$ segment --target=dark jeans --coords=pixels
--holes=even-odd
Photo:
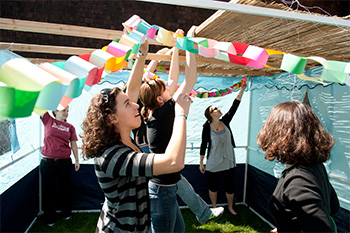
[[[54,223],[56,219],[56,205],[57,201],[55,197],[60,197],[61,202],[57,202],[62,204],[61,205],[62,215],[65,217],[71,216],[71,178],[72,162],[70,158],[69,159],[53,160],[46,160],[42,159],[40,165],[40,169],[42,180],[42,201],[44,214],[44,218],[46,223]],[[57,190],[57,181],[58,183],[59,190]]]

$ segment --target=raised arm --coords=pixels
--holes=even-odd
[[[176,46],[176,43],[177,35],[174,35],[174,42],[173,46],[174,46],[171,50],[167,50],[163,49],[157,52],[157,54],[164,54],[164,53],[168,55],[172,54],[171,62],[170,64],[170,68],[167,87],[169,88],[169,91],[172,96],[173,95],[176,89],[179,78],[179,50]],[[158,61],[153,59],[147,67],[147,70],[153,73],[158,63]],[[182,36],[184,35],[184,31],[182,29],[178,29],[175,33]]]
[[[180,94],[185,93],[190,94],[194,86],[197,81],[197,77],[196,60],[195,54],[188,51],[186,51],[186,58],[185,75],[185,79],[174,96],[175,101],[177,97]],[[190,30],[188,31],[187,36],[188,37],[194,37],[196,28],[198,28],[196,26],[192,26]]]
[[[237,96],[236,99],[240,101],[243,95],[245,88],[246,90],[247,84],[243,84],[240,90],[240,91]]]
[[[131,72],[127,85],[126,93],[131,101],[136,103],[138,100],[139,96],[139,92],[142,80],[144,68],[145,66],[146,57],[148,52],[149,44],[148,40],[146,40],[145,43],[140,46],[139,52],[136,56],[136,60]]]
[[[168,83],[169,92],[170,92],[172,96],[175,92],[179,78],[179,50],[176,46],[175,47],[176,43],[173,48],[172,57],[171,61],[169,74]],[[176,34],[178,34],[182,36],[184,35],[184,31],[180,29],[179,28],[176,32]]]
[[[146,69],[150,72],[153,73],[154,73],[159,62],[159,60],[152,60],[148,65]],[[167,48],[163,48],[159,50],[158,50],[156,54],[165,55],[170,55],[172,53],[172,49]]]
[[[164,154],[156,154],[154,158],[153,169],[153,175],[166,174],[176,172],[182,170],[184,166],[184,162],[186,145],[186,122],[187,116],[189,112],[189,107],[192,102],[191,98],[188,95],[182,94],[178,96],[175,107],[175,116],[172,134],[171,138]]]

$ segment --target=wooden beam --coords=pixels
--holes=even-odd
[[[22,20],[4,18],[0,18],[0,29],[37,33],[51,34],[58,35],[79,37],[99,39],[109,40],[113,40],[119,38],[121,38],[124,32],[120,30],[114,30],[98,28],[87,27],[70,25],[60,24],[41,22]],[[161,45],[159,42],[153,40],[149,40],[150,44]]]
[[[74,47],[60,46],[44,45],[28,44],[16,43],[0,42],[0,49],[9,49],[13,51],[29,52],[38,53],[62,54],[67,55],[76,55],[87,54],[91,53],[97,49],[87,48]],[[197,64],[201,64],[222,65],[231,66],[232,63],[227,62],[213,58],[209,58],[203,57],[197,55],[196,62],[197,60]],[[156,60],[170,62],[171,60],[171,55],[164,55],[153,53],[148,53],[146,60]],[[179,62],[182,63],[186,62],[186,56],[179,56]]]
[[[258,76],[264,74],[268,76],[280,72],[280,70],[265,69],[263,70],[251,68],[244,67],[231,63],[223,61],[213,58],[209,58],[203,57],[196,55],[197,67],[197,73],[200,74],[224,76],[231,76],[235,75],[244,76]],[[57,46],[42,45],[28,44],[12,43],[0,42],[0,49],[7,49],[11,48],[12,51],[17,51],[37,53],[62,54],[65,55],[73,55],[90,54],[97,49],[75,47]],[[171,55],[164,55],[153,53],[149,53],[146,58],[148,60],[157,60],[162,62],[165,66],[169,64],[171,60]],[[56,59],[32,58],[27,58],[33,62],[31,63],[39,64],[45,62],[50,62],[61,61]],[[179,56],[180,67],[180,71],[183,72],[185,71],[184,64],[186,61],[186,56]]]
[[[73,55],[78,55],[91,53],[97,49],[82,48],[76,47],[56,46],[42,45],[30,44],[14,43],[0,42],[0,49],[9,49],[15,51],[29,52],[40,53],[60,54]]]
[[[250,77],[256,76],[260,76],[262,71],[261,70],[253,69],[243,69],[237,65],[235,67],[233,64],[233,66],[229,68],[215,67],[197,67],[197,74],[200,75],[205,75],[226,76],[252,76]],[[39,58],[26,58],[29,60],[34,64],[40,64],[46,62],[52,63],[55,62],[66,61],[64,60],[51,59]],[[279,70],[264,70],[265,75],[270,76],[282,72]],[[165,70],[169,69],[169,65],[163,65],[164,70],[162,71],[157,71],[160,72],[169,72]],[[185,67],[184,65],[180,65],[180,72],[183,73],[185,72]],[[123,69],[127,70],[131,70],[127,67],[123,68]]]

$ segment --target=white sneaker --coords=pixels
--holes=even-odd
[[[212,213],[208,220],[205,222],[207,223],[214,220],[219,218],[223,215],[224,211],[224,208],[222,207],[218,207],[216,208],[210,208],[210,209]]]
[[[47,224],[47,226],[52,227],[53,227],[55,223],[51,223]]]

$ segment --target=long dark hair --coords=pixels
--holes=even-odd
[[[113,114],[117,111],[116,106],[116,97],[122,91],[118,87],[114,87],[108,94],[98,94],[92,98],[90,105],[88,109],[87,114],[82,124],[83,134],[79,135],[83,140],[82,151],[84,158],[92,158],[96,156],[102,149],[114,145],[120,141],[120,134],[114,126],[110,121],[108,117],[109,114]]]
[[[276,159],[282,163],[293,164],[308,164],[321,163],[327,161],[330,157],[331,148],[334,144],[333,136],[325,130],[311,107],[303,103],[295,101],[297,102],[288,102],[282,103],[273,108],[268,118],[257,136],[257,143],[259,146],[266,154],[265,159],[272,160]]]
[[[211,105],[207,107],[204,113],[204,114],[207,119],[207,120],[203,125],[203,127],[211,123],[212,122],[212,118],[210,114],[211,114],[210,109],[210,107],[212,107]]]

